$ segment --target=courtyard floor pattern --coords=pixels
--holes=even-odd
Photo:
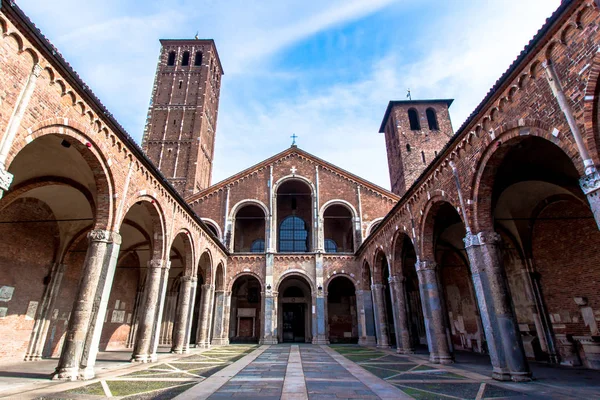
[[[155,400],[170,399],[189,389],[194,385],[203,381],[225,367],[233,363],[245,355],[255,350],[257,346],[243,345],[232,345],[225,347],[217,347],[192,356],[184,356],[174,361],[153,365],[146,369],[142,369],[128,374],[104,380],[100,380],[85,386],[58,393],[54,395],[41,397],[40,399],[78,399],[123,398],[135,400],[157,399]]]

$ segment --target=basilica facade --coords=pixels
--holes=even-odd
[[[224,70],[213,40],[163,40],[141,149],[131,138],[54,47],[15,4],[0,3],[0,337],[0,361],[59,357],[54,379],[92,379],[95,361],[100,352],[128,350],[134,362],[154,362],[158,351],[189,352],[190,348],[237,343],[349,343],[395,349],[399,354],[425,350],[433,363],[452,363],[458,350],[489,355],[495,380],[531,380],[529,362],[540,362],[600,369],[600,255],[599,144],[600,5],[594,0],[564,1],[456,133],[450,122],[451,99],[390,101],[378,130],[385,135],[391,192],[293,146],[218,183],[211,183],[220,91]]]

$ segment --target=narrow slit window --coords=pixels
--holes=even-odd
[[[179,82],[178,88],[181,89],[182,87],[183,82],[181,79]]]
[[[406,144],[406,148],[407,152],[411,152],[411,148],[410,144]]]
[[[422,158],[422,160],[425,165],[426,163],[426,159],[424,151],[421,152]]]

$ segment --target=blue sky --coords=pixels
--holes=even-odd
[[[450,114],[456,130],[559,4],[561,0],[288,0],[284,1],[266,0],[172,0],[151,1],[133,0],[21,0],[17,3],[54,44],[138,143],[142,136],[159,50],[159,38],[192,38],[197,31],[200,37],[215,39],[225,72],[223,79],[218,123],[213,184],[288,147],[291,133],[297,134],[299,147],[386,188],[390,187],[384,139],[378,131],[388,100],[405,98],[407,88],[411,88],[413,99],[455,98]]]

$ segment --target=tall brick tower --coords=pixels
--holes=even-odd
[[[449,99],[438,100],[390,101],[380,128],[380,133],[385,133],[388,161],[392,192],[400,196],[404,194],[454,134],[449,115],[449,108],[453,101]]]
[[[142,144],[144,151],[182,196],[186,197],[209,186],[211,179],[221,80],[223,71],[214,41],[210,40],[161,40],[161,50]]]

